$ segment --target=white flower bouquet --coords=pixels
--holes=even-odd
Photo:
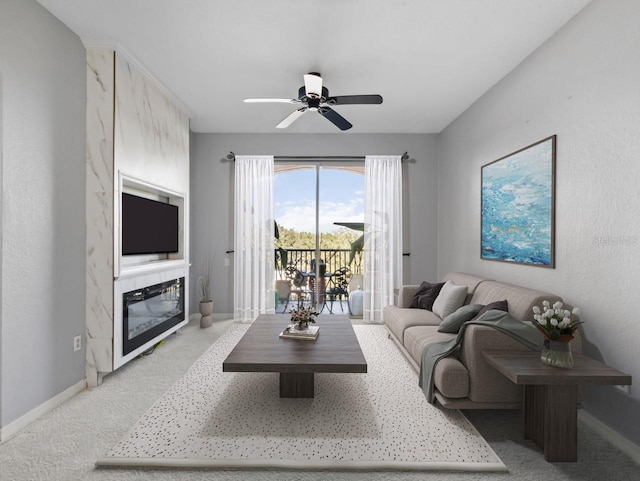
[[[568,342],[573,338],[573,334],[578,327],[583,322],[579,320],[580,309],[576,307],[571,310],[563,309],[563,303],[559,301],[551,305],[550,302],[545,300],[542,304],[542,308],[535,306],[533,307],[534,317],[534,326],[539,329],[546,339],[563,342]]]

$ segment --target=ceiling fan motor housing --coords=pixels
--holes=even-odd
[[[298,99],[304,102],[308,102],[306,101],[312,97],[307,97],[306,93],[306,89],[304,85],[299,88],[298,97]],[[326,87],[322,87],[322,94],[320,98],[319,96],[320,102],[324,103],[329,96],[329,93],[327,88]]]

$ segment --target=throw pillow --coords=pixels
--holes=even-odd
[[[445,317],[438,328],[438,332],[453,333],[458,333],[462,324],[472,319],[484,306],[481,304],[473,304],[471,305],[465,305],[461,307],[454,312]]]
[[[478,319],[485,313],[490,310],[499,310],[503,311],[508,312],[508,303],[506,299],[502,301],[496,301],[485,306],[475,315],[472,320]]]
[[[425,281],[423,281],[420,285],[417,291],[414,293],[411,304],[410,304],[409,308],[418,308],[418,302],[419,296],[423,295],[429,287],[431,284]]]
[[[421,283],[419,288],[414,295],[410,308],[419,308],[429,310],[431,310],[434,302],[444,284],[445,283],[440,283],[432,284],[425,281]]]
[[[433,304],[432,311],[442,319],[454,312],[463,305],[467,294],[467,286],[458,286],[453,281],[449,281],[443,286]]]

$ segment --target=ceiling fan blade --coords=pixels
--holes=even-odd
[[[304,75],[305,90],[308,97],[321,97],[322,93],[322,78],[317,74],[311,73]]]
[[[299,99],[294,99],[274,98],[248,98],[243,100],[246,103],[300,103]]]
[[[352,124],[334,110],[328,107],[322,107],[318,109],[318,112],[334,124],[341,130],[347,130],[351,128]]]
[[[382,96],[378,95],[350,95],[346,96],[336,96],[327,98],[327,103],[334,105],[361,104],[381,104],[383,100]]]
[[[276,127],[277,128],[285,128],[292,124],[292,123],[305,113],[308,109],[308,107],[303,107],[293,112],[280,122]]]

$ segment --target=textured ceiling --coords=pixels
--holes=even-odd
[[[296,107],[286,104],[244,104],[245,97],[296,97],[306,72],[320,72],[331,95],[380,94],[385,99],[383,105],[347,105],[334,108],[355,126],[347,132],[366,133],[438,133],[575,15],[591,0],[167,0],[38,0],[43,5],[83,39],[85,45],[123,48],[151,73],[189,112],[192,131],[206,132],[269,133]],[[333,133],[340,131],[320,115],[308,112],[285,132]]]

